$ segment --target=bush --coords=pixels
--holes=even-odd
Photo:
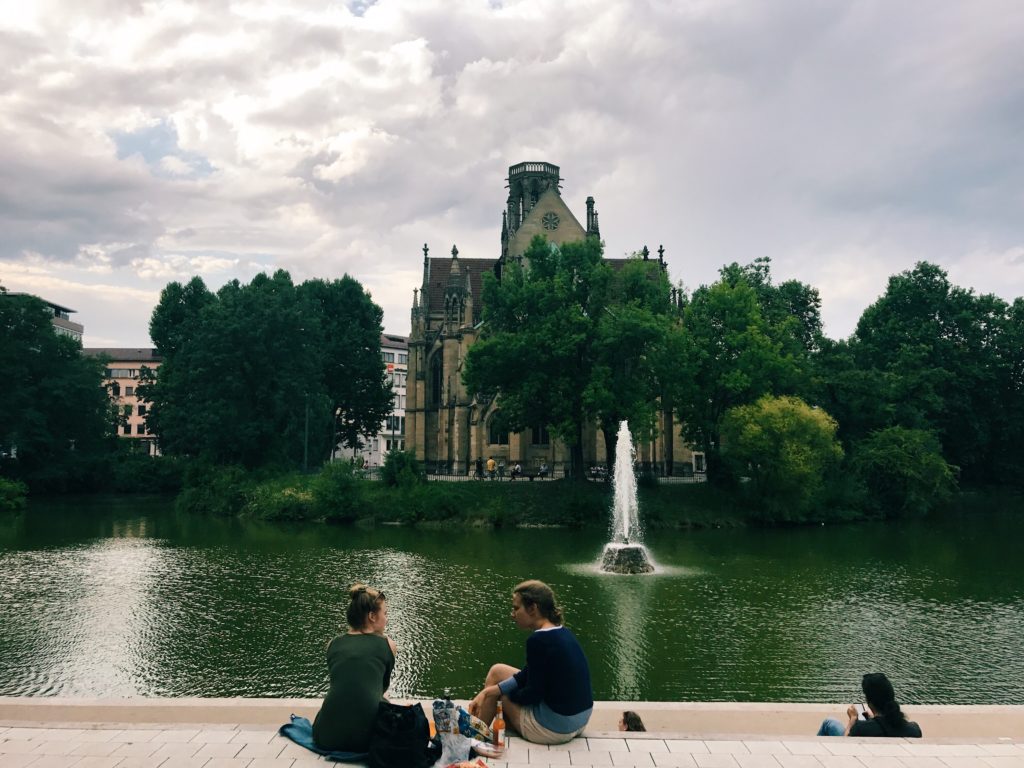
[[[358,517],[362,501],[361,485],[365,482],[356,475],[352,466],[347,461],[328,463],[312,481],[311,488],[313,508],[317,516],[329,522],[352,522]]]
[[[256,485],[255,479],[240,466],[217,466],[202,464],[195,462],[189,466],[185,473],[184,486],[176,501],[176,507],[185,511],[224,517],[237,515],[242,512],[250,498]]]
[[[7,479],[0,477],[0,513],[9,512],[18,512],[23,511],[26,505],[28,489],[26,485],[20,481]]]
[[[890,427],[875,432],[855,446],[852,464],[854,470],[868,490],[867,505],[882,516],[904,516],[923,515],[949,500],[956,489],[954,470],[942,457],[940,444],[935,435],[929,431],[899,427]]]
[[[755,503],[760,516],[769,521],[797,521],[805,519],[820,507],[827,476],[842,458],[843,452],[836,438],[837,423],[823,410],[809,406],[799,398],[764,396],[751,405],[735,407],[726,412],[722,424],[722,455],[733,474],[750,478],[742,492]]]
[[[426,482],[425,472],[412,451],[392,451],[386,454],[383,466],[381,470],[381,479],[388,487],[409,487]]]
[[[313,495],[302,475],[292,474],[264,481],[253,488],[243,510],[246,514],[266,520],[279,521],[296,521],[307,520],[315,517],[315,507]]]

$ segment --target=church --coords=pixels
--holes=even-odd
[[[471,475],[477,458],[492,458],[508,467],[520,462],[526,472],[534,472],[544,463],[560,477],[570,451],[549,434],[544,424],[520,433],[502,432],[491,419],[500,406],[500,398],[485,399],[465,389],[461,375],[464,358],[478,336],[482,312],[481,299],[484,273],[492,273],[500,280],[504,264],[521,257],[537,234],[559,245],[601,235],[593,197],[587,197],[584,223],[574,215],[561,196],[560,167],[546,162],[523,162],[509,167],[507,204],[502,216],[500,254],[495,258],[466,258],[453,246],[449,255],[433,258],[424,244],[422,284],[414,290],[409,345],[405,446],[432,472]],[[678,474],[703,469],[703,456],[694,456],[673,427],[671,412],[661,413],[659,435],[654,441],[637,446],[638,459],[659,474]],[[595,424],[584,429],[584,462],[595,467],[605,464],[604,439]],[[659,249],[657,264],[665,270],[663,250]],[[626,259],[606,259],[614,269]],[[650,255],[645,246],[642,257]]]

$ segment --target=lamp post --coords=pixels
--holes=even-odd
[[[303,472],[308,473],[308,447],[309,425],[309,413],[308,392],[304,392],[304,408],[305,412],[304,427],[304,443],[303,466]]]

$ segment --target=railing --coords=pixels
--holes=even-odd
[[[542,473],[539,465],[524,466],[521,477],[513,477],[510,465],[498,464],[492,476],[486,469],[486,463],[482,472],[478,473],[474,464],[470,464],[469,468],[457,473],[449,462],[426,462],[424,466],[428,480],[445,482],[488,481],[503,482],[563,479],[570,474],[570,462],[557,462],[547,466],[547,471]],[[671,474],[667,474],[663,463],[637,463],[635,470],[639,481],[648,476],[661,484],[701,483],[706,481],[706,474],[702,472],[694,472],[690,463],[681,463],[673,465]],[[605,464],[597,463],[588,463],[584,472],[586,479],[595,482],[611,482],[612,476]]]

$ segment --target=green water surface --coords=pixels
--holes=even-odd
[[[601,576],[594,568],[606,536],[599,530],[431,530],[274,525],[176,514],[167,500],[95,499],[36,503],[21,518],[0,518],[0,695],[133,696],[319,696],[326,690],[325,645],[344,619],[344,586],[361,579],[386,591],[390,606],[390,633],[401,649],[390,692],[396,696],[473,695],[491,662],[523,663],[524,637],[509,620],[509,591],[522,578],[540,578],[554,585],[591,663],[596,698],[633,700],[856,701],[861,673],[885,670],[907,703],[1020,703],[1024,696],[1024,510],[1017,508],[948,515],[938,520],[789,529],[656,532],[646,537],[661,573],[646,577]]]

